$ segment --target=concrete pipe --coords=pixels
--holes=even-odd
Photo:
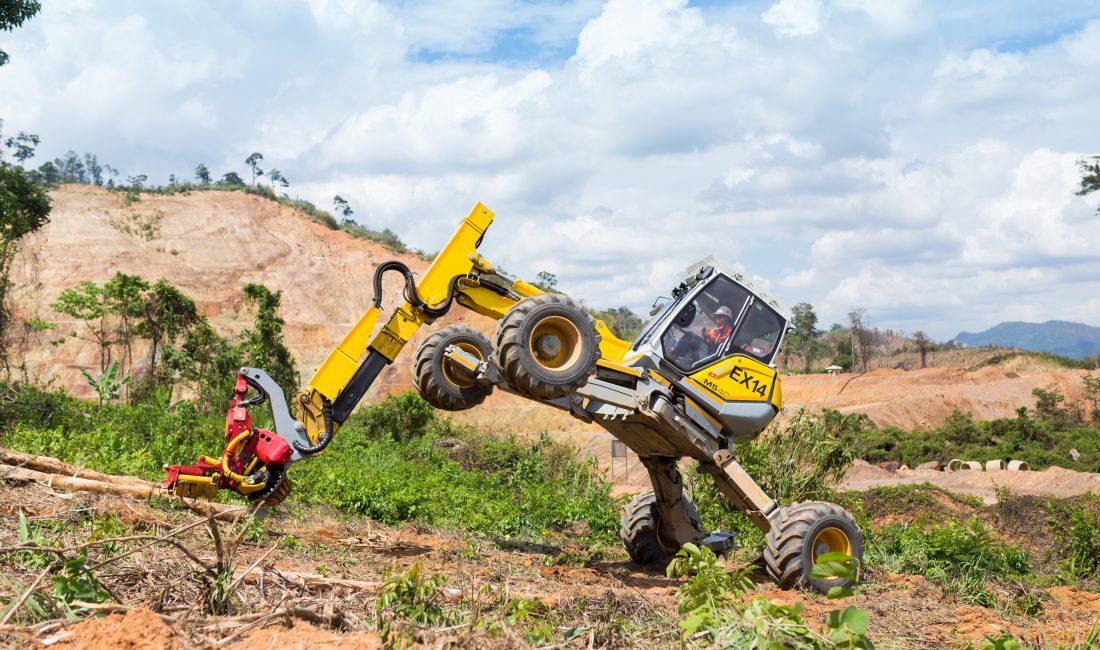
[[[1006,469],[1007,465],[1005,461],[1000,459],[995,460],[990,460],[985,463],[985,471],[1002,471]]]
[[[959,469],[967,471],[982,471],[983,467],[982,463],[977,461],[963,461]]]
[[[1030,471],[1030,466],[1028,462],[1019,460],[1010,460],[1007,465],[1007,469],[1010,471]]]
[[[963,462],[962,460],[955,458],[950,460],[945,469],[949,472],[955,472],[960,470]]]

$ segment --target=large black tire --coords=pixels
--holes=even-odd
[[[474,382],[467,373],[444,355],[449,345],[456,345],[482,360],[489,359],[492,352],[491,344],[480,331],[464,325],[450,325],[433,333],[422,343],[417,352],[413,366],[414,383],[422,397],[431,405],[442,410],[453,411],[465,410],[481,404],[492,391],[492,386],[483,386]]]
[[[554,399],[566,395],[587,382],[588,378],[595,370],[595,363],[600,355],[599,345],[601,339],[592,317],[566,295],[553,293],[544,293],[527,298],[514,305],[499,322],[496,334],[496,346],[499,364],[507,381],[518,392],[535,398]]]
[[[632,560],[639,565],[663,565],[679,550],[662,541],[659,532],[661,522],[656,503],[656,497],[653,490],[647,490],[634,496],[627,505],[621,519],[620,538]],[[684,498],[689,515],[698,530],[703,531],[701,519],[693,502],[685,493]]]
[[[767,534],[764,558],[768,573],[773,580],[782,587],[804,586],[825,594],[831,587],[850,587],[853,581],[841,579],[823,580],[813,579],[810,574],[816,559],[827,552],[842,552],[852,556],[862,565],[863,544],[861,531],[850,514],[838,505],[826,502],[810,501],[797,503],[781,508],[775,527]]]

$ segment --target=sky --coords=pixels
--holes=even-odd
[[[0,68],[0,113],[7,135],[26,130],[43,138],[35,165],[71,150],[92,152],[126,176],[144,172],[154,183],[191,176],[197,163],[249,178],[245,157],[257,150],[292,183],[286,191],[328,209],[335,193],[349,200],[357,220],[374,229],[391,228],[415,249],[437,250],[476,200],[498,213],[480,252],[509,272],[532,280],[540,270],[557,274],[560,288],[594,306],[629,306],[644,315],[655,298],[667,294],[689,264],[710,254],[743,268],[786,304],[811,302],[824,329],[860,306],[874,327],[927,332],[938,341],[1006,321],[1072,320],[1100,326],[1100,196],[1079,197],[1078,159],[1100,153],[1100,4],[1089,1],[775,0],[739,2],[671,0],[539,1],[204,0],[46,0],[41,14],[0,40],[12,63]]]

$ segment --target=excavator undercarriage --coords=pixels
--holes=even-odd
[[[813,579],[809,570],[823,553],[840,552],[862,559],[862,534],[850,515],[834,503],[804,502],[781,507],[751,478],[734,457],[734,443],[755,439],[783,406],[780,378],[772,363],[786,333],[789,314],[782,305],[740,273],[709,257],[691,268],[634,342],[621,340],[565,294],[548,293],[499,271],[477,252],[494,214],[478,203],[418,282],[405,264],[387,261],[374,274],[374,303],[328,357],[289,408],[281,388],[262,369],[241,368],[227,417],[225,449],[219,458],[201,457],[195,465],[169,467],[164,487],[180,495],[209,497],[225,488],[268,506],[279,504],[290,492],[289,466],[322,452],[386,365],[392,362],[420,327],[431,323],[457,304],[499,321],[493,340],[474,328],[456,324],[437,329],[420,344],[413,365],[414,382],[423,398],[437,408],[452,411],[478,407],[495,388],[557,408],[604,428],[636,453],[648,471],[653,489],[635,496],[623,514],[620,536],[632,560],[644,564],[661,563],[686,542],[702,544],[721,554],[736,546],[732,534],[707,532],[682,482],[678,464],[683,457],[697,460],[701,471],[713,477],[716,488],[766,534],[765,565],[780,585],[800,584],[824,591],[845,581]],[[381,313],[382,276],[389,271],[404,276],[404,299],[377,334],[371,337]],[[248,409],[266,403],[270,406],[275,431],[254,428]]]

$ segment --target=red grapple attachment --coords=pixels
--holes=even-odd
[[[245,398],[250,388],[244,376],[239,374],[226,416],[225,438],[226,443],[220,458],[201,456],[193,466],[166,466],[167,476],[162,487],[180,496],[212,499],[219,489],[229,489],[254,500],[266,499],[267,505],[275,505],[283,500],[289,492],[286,470],[294,451],[286,440],[272,431],[253,428],[253,420],[248,407],[260,402]]]

